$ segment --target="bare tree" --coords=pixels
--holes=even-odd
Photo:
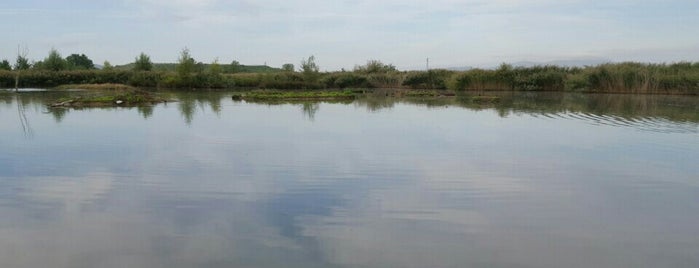
[[[15,65],[15,92],[18,92],[19,83],[20,75],[21,71],[24,70],[29,69],[29,65],[27,57],[28,51],[27,47],[25,46],[23,50],[20,50],[20,46],[18,44],[17,55],[17,59]]]
[[[28,50],[26,46],[22,49],[20,49],[20,45],[18,45],[17,54],[17,59],[14,67],[15,71],[15,92],[18,92],[20,75],[21,71],[29,69],[30,66],[28,58],[27,59]],[[33,135],[33,131],[30,125],[25,112],[25,107],[20,97],[20,94],[16,94],[16,104],[17,106],[19,119],[24,133],[26,137],[30,137]]]

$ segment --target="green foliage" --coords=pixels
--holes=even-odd
[[[218,59],[215,59],[208,67],[206,75],[206,83],[208,87],[213,88],[222,88],[226,86],[226,84],[222,75],[222,68],[218,62]]]
[[[55,49],[51,49],[47,58],[45,58],[41,64],[36,64],[42,69],[52,71],[59,71],[66,70],[68,66],[67,62],[62,57],[59,52]]]
[[[425,72],[409,72],[402,84],[402,85],[410,87],[416,89],[447,89],[447,83],[451,77],[455,73],[452,71],[441,69],[433,69]]]
[[[397,88],[401,85],[404,80],[403,75],[395,72],[389,73],[377,73],[367,74],[366,76],[369,83],[369,87],[374,88]]]
[[[88,58],[85,54],[72,54],[65,58],[69,69],[76,70],[84,70],[95,69],[94,64],[92,60]]]
[[[259,74],[247,73],[238,73],[240,74],[235,74],[227,76],[227,80],[231,81],[231,83],[237,87],[244,88],[257,88],[261,83],[263,75]]]
[[[158,87],[162,78],[162,74],[158,72],[152,72],[154,71],[146,72],[141,71],[137,72],[129,72],[128,80],[124,83],[135,87],[147,87],[151,88]]]
[[[241,72],[242,68],[240,63],[239,62],[234,60],[234,62],[233,60],[229,66],[228,65],[227,72],[230,73],[236,73]]]
[[[536,91],[552,91],[563,90],[565,86],[565,81],[569,72],[568,68],[555,66],[535,66],[528,68],[518,68],[514,69],[514,81],[508,81],[507,78],[496,72],[496,76],[500,78],[506,84],[514,82],[510,89]]]
[[[345,72],[336,73],[330,74],[324,77],[320,82],[327,88],[367,88],[371,87],[368,78],[364,75],[352,73]]]
[[[539,91],[562,90],[565,88],[565,82],[569,73],[568,69],[563,67],[549,66],[520,67],[516,68],[506,64],[502,64],[498,69],[494,70],[475,69],[458,73],[452,77],[448,85],[450,89],[459,91],[464,90],[516,90]]]
[[[103,64],[102,70],[105,71],[113,71],[114,69],[114,68],[110,62],[105,60]]]
[[[281,73],[269,74],[261,75],[261,82],[258,88],[277,89],[301,89],[317,88],[321,87],[315,84],[308,83],[302,75],[297,73],[283,72],[285,73]]]
[[[238,64],[234,66],[235,70],[231,70],[231,64],[221,64],[222,69],[222,73],[230,74],[235,73],[270,73],[281,72],[281,69],[268,66],[260,65],[242,65]],[[152,63],[152,71],[172,72],[176,72],[178,63]],[[134,70],[134,63],[130,63],[125,65],[113,66],[117,70]],[[210,64],[201,63],[202,71],[208,68]]]
[[[287,63],[282,65],[282,70],[285,72],[293,72],[295,71],[295,67],[294,65],[290,63]]]
[[[135,60],[133,66],[133,70],[136,71],[151,71],[153,68],[153,64],[151,61],[150,57],[144,53],[140,53],[140,54]]]
[[[356,72],[369,74],[378,73],[385,73],[397,71],[394,65],[390,64],[385,64],[378,60],[369,60],[365,65],[359,66],[355,66],[354,71]]]
[[[193,79],[192,75],[196,68],[197,68],[197,64],[195,60],[191,56],[190,52],[188,48],[184,48],[181,52],[178,61],[177,69],[176,70],[177,74],[177,78],[180,86],[192,86]]]
[[[16,70],[27,70],[31,68],[31,65],[28,58],[22,55],[18,55],[15,63],[14,68]]]
[[[8,71],[12,70],[12,68],[8,60],[6,59],[5,59],[0,62],[0,70],[4,70]]]
[[[30,70],[22,73],[22,78],[19,82],[19,87],[52,87],[69,84],[96,84],[103,83],[126,84],[132,72],[121,71],[115,72],[105,72],[93,70],[59,71],[61,72],[45,70]],[[14,82],[15,76],[9,72],[0,73],[0,87],[14,87]]]
[[[308,59],[301,60],[301,68],[304,78],[304,80],[310,83],[313,83],[317,81],[319,77],[319,67],[316,63],[315,61],[315,57],[312,55],[308,57]]]
[[[685,62],[677,63],[669,65],[661,64],[646,64],[627,62],[618,64],[606,64],[584,70],[583,72],[586,83],[582,86],[578,85],[576,89],[598,92],[650,93],[662,93],[697,94],[699,91],[699,65]]]
[[[582,68],[568,68],[552,66],[514,67],[505,64],[496,69],[476,69],[460,72],[441,70],[402,72],[346,72],[320,73],[312,57],[305,61],[305,72],[270,72],[225,74],[226,67],[219,65],[216,61],[207,65],[195,62],[188,52],[180,56],[180,64],[171,71],[158,71],[140,72],[116,68],[110,69],[106,61],[104,70],[75,70],[55,71],[48,66],[54,66],[57,57],[53,56],[34,64],[34,67],[22,73],[19,83],[19,87],[51,87],[68,84],[101,84],[105,83],[126,84],[137,87],[194,88],[257,88],[282,89],[365,88],[398,88],[431,89],[436,92],[445,88],[456,91],[477,90],[556,91],[608,92],[666,94],[688,94],[699,95],[699,63],[651,64],[630,63],[606,64]],[[0,70],[0,87],[14,87],[18,72],[7,71],[9,63],[2,63],[4,70]],[[186,68],[179,68],[183,63]]]

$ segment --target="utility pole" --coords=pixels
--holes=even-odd
[[[426,70],[429,71],[429,58],[426,58]]]

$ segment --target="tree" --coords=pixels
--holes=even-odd
[[[176,69],[178,76],[182,79],[188,79],[194,71],[196,66],[196,62],[191,56],[190,52],[188,48],[184,48],[181,52],[178,60],[178,64]]]
[[[496,74],[502,81],[499,82],[505,83],[509,85],[511,90],[515,90],[515,71],[512,65],[504,63],[502,63],[498,68],[496,71]]]
[[[20,47],[18,46],[16,63],[15,64],[15,91],[17,92],[19,87],[20,79],[20,73],[24,70],[30,69],[31,65],[27,57],[28,51],[27,53],[27,49],[25,46],[24,50],[20,50]]]
[[[231,73],[236,73],[241,71],[241,65],[238,61],[234,60],[234,62],[233,60],[228,68],[228,72]]]
[[[8,71],[12,70],[12,68],[8,60],[6,59],[5,59],[0,62],[0,70],[4,70]]]
[[[105,60],[103,64],[102,70],[105,71],[112,71],[114,68],[110,62]]]
[[[44,59],[42,64],[41,65],[42,68],[47,70],[54,71],[58,71],[65,70],[67,67],[67,63],[56,49],[51,49],[47,58]]]
[[[32,64],[31,69],[36,70],[44,70],[44,62],[40,60],[41,61],[36,61]]]
[[[223,79],[221,75],[222,69],[218,61],[218,59],[216,59],[209,65],[208,72],[208,80],[209,86],[214,87],[221,87],[223,83]]]
[[[72,54],[67,57],[66,56],[66,61],[70,69],[74,69],[85,70],[94,69],[95,67],[93,61],[90,59],[84,54]]]
[[[294,65],[290,63],[287,63],[282,65],[282,70],[286,72],[294,72],[295,70],[295,69]]]
[[[136,71],[151,71],[153,67],[153,65],[149,56],[142,52],[137,58],[135,58],[134,66],[133,70]]]
[[[209,66],[209,73],[213,75],[217,75],[221,74],[221,67],[219,63],[218,59],[214,59],[210,65]]]
[[[354,71],[357,72],[365,73],[369,74],[374,73],[384,73],[396,71],[396,67],[391,64],[385,64],[378,60],[371,60],[367,61],[366,65],[360,66],[355,66]]]
[[[18,54],[14,67],[15,70],[28,70],[30,67],[31,69],[31,64],[29,63],[29,59],[24,55]]]
[[[312,54],[309,58],[301,61],[301,69],[303,73],[304,79],[308,82],[314,82],[317,80],[319,71],[319,67],[318,66],[315,62],[315,58]]]

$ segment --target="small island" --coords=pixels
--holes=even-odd
[[[63,97],[47,105],[51,108],[90,107],[140,106],[152,105],[172,101],[161,97],[156,94],[149,92],[132,88],[124,85],[80,85],[76,86],[70,86],[65,88],[75,89],[98,88],[113,87],[117,89],[110,92],[100,91],[87,95],[83,95],[69,98]]]

